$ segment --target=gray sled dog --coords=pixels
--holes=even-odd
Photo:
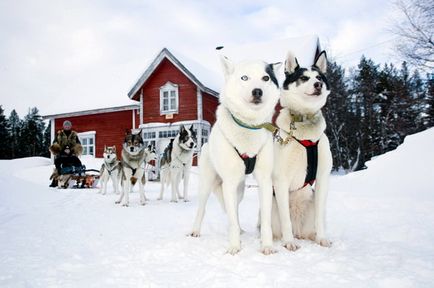
[[[121,179],[122,173],[122,167],[120,162],[117,158],[116,151],[116,146],[104,146],[104,150],[103,157],[104,161],[101,167],[100,172],[100,181],[101,185],[98,193],[102,193],[102,196],[106,194],[108,182],[111,180],[115,194],[119,194],[119,184]]]
[[[283,246],[290,250],[295,250],[299,248],[294,241],[294,237],[304,239],[310,239],[323,246],[331,246],[325,235],[325,213],[330,173],[332,165],[332,157],[328,138],[325,134],[326,123],[321,111],[330,92],[328,83],[325,75],[327,67],[326,51],[322,51],[315,61],[313,66],[306,68],[301,68],[293,55],[289,52],[285,66],[285,79],[281,93],[280,103],[282,107],[277,118],[276,123],[280,130],[280,141],[275,143],[274,156],[273,184],[275,192],[275,197],[273,201],[272,222],[273,234],[275,238],[282,238]]]
[[[193,124],[188,130],[182,124],[178,134],[169,144],[164,151],[160,164],[161,169],[160,178],[161,186],[159,200],[163,200],[164,190],[165,186],[171,186],[172,193],[171,202],[178,202],[178,198],[181,199],[183,198],[186,203],[188,200],[188,188],[194,150],[197,144],[196,133],[193,129]],[[183,179],[183,195],[180,194],[179,187],[182,177]]]
[[[228,253],[235,254],[240,251],[240,228],[238,210],[238,206],[243,197],[244,191],[246,174],[253,173],[258,183],[261,214],[261,252],[265,254],[273,253],[272,244],[271,218],[272,190],[271,176],[273,164],[273,134],[262,128],[263,123],[270,123],[279,95],[278,81],[275,76],[275,72],[281,64],[268,64],[262,61],[245,61],[234,65],[228,58],[221,56],[225,77],[225,83],[220,96],[220,102],[216,114],[217,119],[211,131],[208,143],[203,146],[199,164],[200,171],[199,188],[199,205],[193,228],[190,236],[199,237],[206,204],[212,190],[222,204],[229,219],[229,242]]]
[[[141,130],[137,133],[128,133],[125,138],[123,145],[122,156],[122,170],[121,185],[122,187],[120,197],[115,203],[118,204],[122,202],[122,206],[129,206],[129,193],[132,192],[134,186],[138,181],[140,198],[140,204],[145,206],[147,199],[144,190],[144,186],[146,182],[144,165],[148,162],[156,159],[155,149],[151,146],[145,147],[141,134]]]

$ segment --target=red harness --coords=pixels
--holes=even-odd
[[[294,137],[295,140],[305,147],[307,155],[307,171],[305,180],[304,184],[302,188],[303,188],[309,184],[312,186],[315,183],[316,179],[317,170],[318,164],[318,146],[319,140],[315,142],[314,142],[310,140],[299,140],[295,138]]]

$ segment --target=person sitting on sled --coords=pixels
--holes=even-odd
[[[58,183],[57,182],[57,175],[61,174],[59,167],[56,163],[60,163],[58,159],[60,158],[60,154],[64,151],[66,146],[68,146],[70,150],[70,153],[76,157],[81,155],[83,149],[80,142],[79,138],[76,132],[72,130],[72,123],[68,120],[63,121],[63,129],[58,131],[52,145],[49,148],[50,152],[54,155],[56,168],[51,177],[52,181],[49,187],[57,187]]]

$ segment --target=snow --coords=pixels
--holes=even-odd
[[[197,205],[197,170],[193,171],[191,187],[191,202],[170,203],[168,193],[163,201],[158,201],[159,182],[148,182],[145,187],[150,200],[146,206],[139,206],[139,195],[135,191],[130,198],[130,208],[114,205],[117,196],[111,190],[104,196],[97,193],[97,189],[71,189],[61,190],[48,187],[52,166],[47,158],[30,158],[0,161],[0,287],[346,287],[375,287],[384,288],[431,287],[434,282],[434,193],[433,175],[434,151],[430,145],[419,145],[434,143],[434,128],[421,133],[407,137],[403,144],[395,150],[370,161],[366,170],[342,176],[332,175],[328,201],[327,232],[334,245],[330,248],[325,248],[308,241],[297,241],[301,248],[295,252],[288,252],[275,241],[278,253],[268,256],[259,253],[259,238],[256,230],[258,199],[255,186],[248,188],[240,208],[240,221],[245,232],[242,236],[242,251],[237,255],[224,254],[227,243],[227,218],[214,196],[210,197],[203,225],[202,238],[185,237],[191,228]],[[88,168],[99,168],[102,159],[81,158]],[[254,180],[248,178],[249,183],[254,185]]]

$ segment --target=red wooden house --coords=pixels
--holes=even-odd
[[[120,148],[125,135],[125,129],[136,129],[141,128],[146,144],[154,144],[158,153],[162,152],[168,143],[170,138],[174,138],[181,124],[188,126],[192,125],[197,132],[198,140],[198,153],[203,143],[207,142],[211,127],[215,121],[215,113],[218,103],[218,93],[202,80],[197,74],[205,75],[201,78],[213,79],[212,73],[199,65],[192,63],[186,57],[182,62],[171,53],[168,49],[164,48],[154,59],[128,94],[130,99],[137,101],[137,105],[83,111],[45,116],[44,118],[52,120],[52,140],[57,130],[62,129],[63,120],[70,120],[73,124],[73,129],[77,131],[84,148],[83,154],[98,157],[102,157],[104,145],[115,145]],[[191,63],[189,67],[185,67],[187,62]]]

